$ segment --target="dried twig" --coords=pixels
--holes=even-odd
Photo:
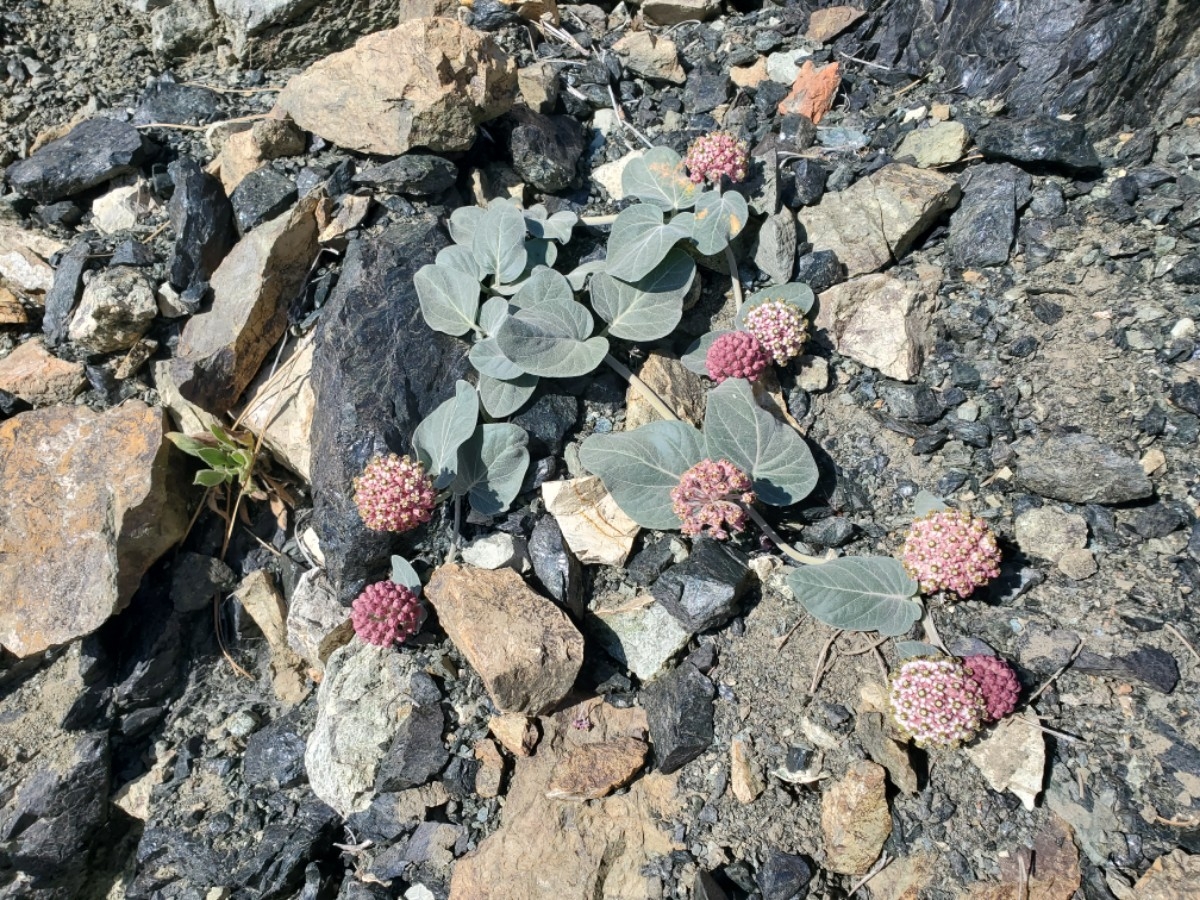
[[[252,95],[262,93],[278,92],[283,90],[283,86],[273,86],[253,88],[232,88],[220,87],[193,81],[181,82],[182,85],[200,87],[217,93],[245,95]]]
[[[858,63],[867,66],[885,71],[892,71],[892,68],[887,66],[855,57],[838,50],[838,55],[850,61]]]
[[[1029,697],[1025,704],[1026,708],[1030,706],[1070,667],[1081,652],[1084,646],[1084,640],[1080,638],[1077,644],[1067,662],[1054,673]]]
[[[866,874],[857,882],[852,887],[847,895],[847,900],[849,900],[864,886],[890,863],[894,858],[885,852]]]
[[[223,124],[234,124],[269,118],[270,113],[260,113],[224,120],[203,125],[190,125],[174,123],[151,123],[134,126],[139,129],[165,129],[189,131],[205,131]]]
[[[829,652],[837,638],[843,633],[843,629],[837,629],[833,633],[821,648],[812,680],[810,684],[810,695],[815,695],[817,691],[822,677],[826,668],[826,661],[829,655]]]
[[[1166,623],[1165,628],[1173,633],[1187,648],[1197,660],[1200,660],[1200,654],[1195,647],[1173,623]]]

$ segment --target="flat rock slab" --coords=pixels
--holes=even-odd
[[[650,749],[644,740],[626,736],[596,744],[589,744],[579,747],[565,755],[556,767],[547,789],[547,798],[581,801],[599,799],[628,784],[642,768]]]
[[[849,875],[864,875],[878,857],[892,829],[891,815],[886,798],[884,768],[872,762],[860,761],[848,769],[845,776],[830,786],[822,795],[821,825],[825,844],[825,866],[832,871]]]
[[[1016,470],[1017,480],[1026,488],[1043,496],[1071,503],[1119,504],[1148,497],[1153,493],[1153,484],[1136,459],[1125,455],[1103,444],[1095,437],[1080,432],[1052,437],[1021,448]]]
[[[291,79],[279,96],[276,108],[288,113],[299,126],[347,149],[394,157],[418,146],[437,151],[465,151],[474,143],[478,123],[500,116],[511,107],[517,90],[516,64],[498,49],[492,38],[449,18],[423,18],[362,38],[352,48],[326,57]]]
[[[873,272],[901,258],[921,235],[930,228],[940,215],[957,204],[961,192],[954,179],[946,175],[901,164],[891,164],[840,192],[825,194],[818,205],[800,210],[799,221],[815,251],[832,250],[846,267],[850,277]]]
[[[985,158],[1010,161],[1038,171],[1060,171],[1082,176],[1098,174],[1101,168],[1100,160],[1081,122],[1066,122],[1046,116],[1020,120],[994,119],[975,132],[975,141]]]
[[[561,700],[571,690],[583,660],[583,637],[557,605],[533,592],[512,569],[483,570],[446,564],[435,572],[425,592],[451,640],[481,677],[492,700],[501,711],[539,713]]]
[[[0,645],[19,657],[29,656],[92,632],[129,601],[149,566],[182,537],[188,521],[170,443],[164,440],[166,421],[162,411],[131,400],[100,415],[81,405],[25,412],[0,423],[0,541]]]
[[[47,406],[68,401],[84,389],[87,383],[83,364],[58,358],[46,349],[41,339],[34,338],[20,345],[0,361],[0,389],[16,396],[34,406]]]
[[[97,117],[80,123],[65,136],[47,144],[25,159],[10,165],[5,174],[10,185],[19,192],[42,202],[50,202],[74,195],[121,175],[132,173],[148,158],[151,145],[144,140],[140,132],[130,124]]]

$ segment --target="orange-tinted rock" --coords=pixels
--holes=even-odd
[[[806,36],[810,40],[825,43],[836,37],[852,25],[857,22],[865,15],[865,11],[849,6],[838,6],[815,10],[811,15]]]
[[[555,768],[547,787],[546,796],[551,799],[572,800],[594,800],[606,796],[615,790],[628,784],[643,767],[649,748],[645,741],[634,737],[621,737],[605,742],[580,746],[564,756]]]
[[[23,306],[15,295],[5,288],[0,287],[0,325],[20,325],[28,323],[28,316]]]
[[[885,793],[885,770],[881,766],[865,761],[859,761],[847,771],[846,775],[826,790],[822,797],[821,825],[825,844],[825,867],[840,874],[861,875],[866,873],[879,856],[885,842],[892,832],[891,816]]]
[[[1134,886],[1134,900],[1182,900],[1195,897],[1200,883],[1200,854],[1188,854],[1181,850],[1177,849],[1170,853],[1159,857]]]
[[[782,115],[799,114],[807,117],[816,125],[832,106],[840,84],[840,72],[838,62],[833,62],[817,70],[809,59],[803,65],[797,75],[790,93],[779,103],[778,112]]]
[[[85,388],[86,380],[83,364],[60,359],[45,349],[41,338],[34,338],[17,347],[7,356],[0,360],[0,390],[5,390],[35,406],[45,406],[68,401]]]

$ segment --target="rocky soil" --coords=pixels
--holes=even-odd
[[[815,897],[1142,900],[1200,896],[1200,632],[1189,610],[1200,584],[1200,22],[1189,3],[1037,1],[1014,10],[979,1],[827,3],[688,0],[559,5],[552,0],[214,0],[29,1],[0,9],[0,611],[0,898],[483,900]],[[987,519],[1003,547],[1002,577],[967,601],[934,607],[948,649],[1010,659],[1024,687],[1021,712],[960,751],[921,752],[890,723],[885,685],[896,647],[816,623],[787,590],[782,559],[752,528],[728,544],[638,530],[578,462],[581,439],[651,421],[655,413],[610,371],[546,386],[512,418],[530,433],[533,462],[517,504],[500,519],[464,518],[461,564],[445,565],[455,525],[449,511],[400,540],[363,527],[350,483],[376,453],[408,449],[414,427],[471,372],[464,344],[424,325],[411,278],[446,245],[449,212],[503,196],[596,217],[622,208],[621,169],[652,144],[678,149],[720,128],[749,142],[752,224],[734,246],[742,289],[797,279],[819,293],[813,338],[776,393],[822,466],[818,490],[771,520],[806,554],[895,555],[923,490]],[[674,337],[616,353],[689,418],[702,416],[706,384],[677,361],[696,337],[733,320],[729,265],[707,259],[698,292]],[[386,651],[353,637],[348,606],[366,584],[385,579],[398,552],[425,578],[429,619],[417,637]],[[203,491],[166,432],[202,433],[215,423],[253,435],[259,454],[253,492]],[[563,256],[594,259],[606,226],[583,224]]]

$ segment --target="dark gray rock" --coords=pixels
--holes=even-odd
[[[59,227],[68,228],[73,227],[81,221],[83,212],[79,205],[73,201],[66,200],[40,206],[33,213],[34,219],[47,227]]]
[[[629,578],[636,584],[642,586],[648,586],[663,573],[672,562],[674,555],[670,539],[666,538],[661,538],[655,541],[647,543],[645,547],[635,555],[626,568]]]
[[[1029,623],[1016,640],[1016,653],[1019,664],[1034,675],[1040,677],[1048,676],[1068,663],[1080,640],[1074,632],[1058,629],[1051,629],[1037,623]]]
[[[1200,383],[1195,378],[1172,385],[1170,396],[1171,402],[1179,408],[1194,415],[1200,415]]]
[[[748,559],[743,552],[722,542],[700,536],[694,543],[691,554],[686,561],[671,568],[654,583],[651,593],[686,628],[698,632],[724,625],[735,615],[738,603],[748,583]]]
[[[169,267],[169,281],[181,291],[195,284],[206,284],[237,238],[234,227],[233,210],[220,182],[202,171],[196,161],[187,156],[170,163],[168,172],[174,184],[174,192],[168,205],[168,213],[176,238]]]
[[[1160,503],[1135,512],[1131,524],[1134,530],[1142,537],[1147,539],[1160,538],[1172,533],[1186,526],[1188,522],[1187,517],[1180,509]]]
[[[458,175],[458,168],[453,162],[438,156],[427,154],[409,153],[377,166],[370,167],[353,176],[353,183],[389,192],[414,196],[427,196],[440,193],[454,185]]]
[[[422,785],[433,779],[445,766],[449,759],[449,753],[442,739],[445,717],[440,705],[440,692],[432,679],[424,673],[415,673],[412,680],[413,697],[420,701],[397,731],[378,771],[375,788],[378,793],[397,792]]]
[[[528,543],[528,554],[536,576],[550,596],[576,616],[581,616],[584,610],[582,568],[578,560],[566,545],[559,526],[553,516],[543,515],[534,527]]]
[[[550,116],[535,112],[525,107],[520,107],[507,114],[512,126],[509,132],[509,146],[514,170],[528,183],[538,190],[549,192],[561,191],[575,183],[577,165],[584,149],[584,142],[579,124],[573,117],[558,115]]]
[[[546,393],[537,398],[534,403],[513,418],[512,422],[524,428],[529,435],[531,450],[536,453],[562,454],[564,436],[577,422],[579,411],[579,398],[566,393]]]
[[[183,614],[207,608],[212,604],[214,595],[227,593],[237,586],[239,578],[222,559],[186,551],[178,555],[172,574],[171,599],[175,609]]]
[[[61,257],[55,272],[54,281],[45,299],[42,328],[48,345],[56,346],[65,339],[71,316],[82,290],[82,274],[87,265],[91,250],[87,240],[80,240],[71,246]]]
[[[243,234],[260,224],[281,215],[296,201],[298,194],[295,181],[268,166],[264,166],[246,176],[234,190],[230,198],[239,232]]]
[[[803,529],[801,535],[804,541],[819,549],[840,547],[850,542],[856,533],[856,527],[849,519],[834,516],[824,519]]]
[[[657,768],[667,774],[675,771],[704,752],[712,743],[714,731],[713,684],[691,664],[685,662],[677,668],[655,679],[641,690],[641,702],[646,712]]]
[[[1066,203],[1061,186],[1052,181],[1047,181],[1033,192],[1029,208],[1029,213],[1040,218],[1053,218],[1063,215],[1066,210]]]
[[[169,82],[156,82],[147,89],[133,115],[133,124],[138,125],[154,123],[185,124],[202,124],[214,120],[220,113],[220,96],[210,89],[196,85],[187,85]]]
[[[1172,278],[1176,284],[1190,285],[1200,285],[1200,254],[1192,254],[1185,256],[1176,263],[1171,272]]]
[[[772,846],[767,852],[766,858],[758,873],[757,881],[764,900],[791,900],[807,895],[807,887],[813,876],[812,868],[803,856],[784,852]]]
[[[816,293],[820,293],[843,280],[842,266],[833,250],[823,250],[812,252],[806,252],[798,256],[793,280],[807,285]],[[811,248],[809,244],[800,245]]]
[[[974,167],[967,172],[963,182],[963,198],[951,218],[947,247],[954,264],[962,268],[996,266],[1007,262],[1016,232],[1018,212],[1031,200],[1031,177],[1008,163]]]
[[[1083,176],[1100,174],[1100,161],[1083,125],[1077,122],[1066,122],[1056,119],[1038,117],[1027,119],[993,119],[975,132],[975,142],[985,158],[1013,162],[1038,171],[1059,171]]]
[[[1122,657],[1121,662],[1130,676],[1155,690],[1165,694],[1171,693],[1177,685],[1180,677],[1177,662],[1171,654],[1158,648],[1149,647],[1140,649]]]
[[[794,181],[796,202],[801,206],[810,206],[818,203],[824,194],[827,175],[826,169],[817,160],[801,159],[795,163],[792,169]]]
[[[728,900],[728,895],[711,874],[704,871],[698,871],[692,887],[691,900]]]
[[[156,262],[157,258],[153,248],[147,244],[137,240],[129,239],[116,246],[108,264],[113,267],[122,266],[149,267]]]
[[[304,757],[307,742],[299,733],[298,726],[293,716],[286,716],[271,723],[253,734],[247,741],[242,761],[242,775],[247,784],[254,786],[262,786],[274,791],[283,790],[298,786],[307,780]]]
[[[899,419],[924,424],[935,422],[944,412],[943,406],[935,393],[927,384],[921,383],[912,385],[895,382],[885,381],[876,384],[876,388],[891,414]]]
[[[732,85],[730,79],[724,68],[711,65],[698,65],[688,74],[683,93],[683,105],[687,113],[693,114],[710,112],[728,100]]]
[[[131,124],[96,117],[81,123],[61,139],[46,144],[28,157],[9,166],[6,172],[8,183],[21,194],[45,202],[51,202],[74,195],[121,175],[132,173],[148,158],[151,146]]]
[[[425,325],[411,278],[422,265],[429,264],[449,241],[438,223],[429,218],[413,218],[397,224],[376,237],[351,243],[340,280],[323,311],[314,347],[313,380],[315,399],[312,478],[314,510],[313,523],[318,533],[330,578],[341,599],[352,600],[368,578],[376,579],[388,569],[395,542],[392,536],[366,529],[354,505],[352,481],[375,455],[389,452],[410,453],[412,433],[418,423],[453,392],[455,381],[468,373],[464,342],[432,331]]]
[[[1027,489],[1046,497],[1073,503],[1117,504],[1145,498],[1153,493],[1153,485],[1137,461],[1102,444],[1093,436],[1082,434],[1065,434],[1032,444],[1021,450],[1016,467],[1017,481]]]

